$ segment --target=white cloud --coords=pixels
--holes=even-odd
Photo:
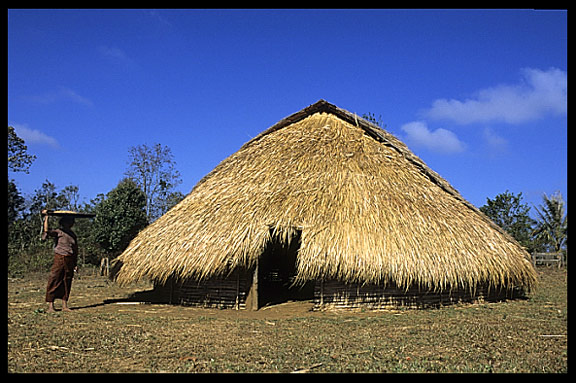
[[[119,48],[115,47],[103,46],[99,46],[98,50],[102,56],[115,62],[123,65],[127,67],[131,67],[134,65],[134,61],[129,57],[125,51]]]
[[[89,99],[85,97],[80,95],[75,91],[69,88],[65,87],[61,87],[58,91],[37,96],[33,96],[31,99],[36,102],[44,104],[50,104],[61,101],[70,101],[86,106],[94,106],[93,102]]]
[[[151,9],[153,10],[148,10],[147,13],[153,20],[157,21],[160,25],[167,26],[171,27],[172,25],[166,18],[161,15],[161,11],[160,11],[156,9]]]
[[[522,72],[522,81],[515,85],[501,85],[480,90],[473,97],[463,101],[452,99],[439,99],[433,102],[432,106],[425,114],[427,118],[450,120],[460,124],[467,124],[481,122],[504,122],[513,124],[536,120],[547,115],[565,115],[567,111],[567,73],[557,68],[550,68],[546,72],[538,69],[524,68]]]
[[[508,143],[507,140],[500,136],[491,129],[486,127],[483,131],[483,137],[485,141],[488,145],[489,146],[496,149],[505,149]]]
[[[459,140],[453,132],[442,128],[437,129],[433,131],[429,130],[427,124],[422,121],[415,121],[403,125],[401,128],[407,135],[406,140],[409,144],[416,146],[425,148],[438,153],[449,154],[461,152],[465,150],[465,144]]]
[[[18,136],[24,140],[26,144],[41,144],[50,146],[54,148],[59,148],[60,146],[56,139],[36,129],[29,128],[27,124],[11,124],[15,131]]]
[[[58,93],[65,99],[67,99],[75,102],[79,104],[82,104],[88,106],[93,106],[93,105],[92,101],[87,98],[80,95],[71,89],[67,88],[61,88],[60,92]]]
[[[508,151],[508,141],[504,138],[497,134],[493,129],[489,128],[485,128],[482,133],[482,137],[484,141],[487,150],[486,152],[489,156],[494,157],[504,154]]]
[[[100,46],[99,48],[99,52],[103,55],[107,57],[108,57],[121,60],[128,60],[128,57],[124,51],[116,47]]]

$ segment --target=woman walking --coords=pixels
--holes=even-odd
[[[54,250],[54,262],[49,276],[46,293],[46,301],[48,304],[47,312],[55,312],[54,307],[54,299],[62,299],[62,311],[71,311],[68,306],[68,301],[75,269],[77,264],[78,247],[76,234],[71,229],[74,223],[74,218],[70,216],[65,216],[61,218],[59,222],[61,228],[52,230],[48,226],[48,215],[44,216],[42,240],[44,240],[49,237],[53,238],[55,243]]]

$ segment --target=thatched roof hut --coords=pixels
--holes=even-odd
[[[311,281],[328,280],[395,287],[401,289],[417,288],[424,291],[474,290],[481,286],[500,289],[520,288],[527,290],[535,284],[536,276],[527,252],[512,238],[460,195],[447,181],[433,171],[394,136],[360,117],[321,100],[316,103],[280,121],[245,144],[202,179],[180,203],[141,232],[118,258],[116,278],[121,284],[147,278],[161,284],[172,278],[179,280],[191,279],[199,281],[215,277],[225,277],[240,268],[252,270],[273,240],[287,245],[296,238],[298,242],[293,279],[296,284]]]

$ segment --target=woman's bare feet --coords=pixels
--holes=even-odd
[[[72,310],[68,307],[67,302],[68,301],[63,301],[62,311],[71,312]]]
[[[45,311],[48,313],[52,313],[56,312],[55,308],[54,307],[54,303],[52,302],[48,302],[48,309]],[[62,308],[61,312],[62,311],[66,312],[70,312],[72,311],[68,306],[67,301],[63,301]]]

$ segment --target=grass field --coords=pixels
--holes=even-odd
[[[8,280],[8,328],[7,363],[9,372],[536,372],[567,372],[567,271],[540,267],[538,289],[525,300],[471,305],[459,305],[437,309],[369,312],[310,312],[310,302],[290,302],[255,312],[195,308],[165,305],[133,305],[104,302],[111,299],[127,297],[134,292],[150,289],[146,283],[123,289],[99,276],[82,274],[74,281],[70,303],[73,312],[45,313],[44,291],[47,275],[43,274]]]

